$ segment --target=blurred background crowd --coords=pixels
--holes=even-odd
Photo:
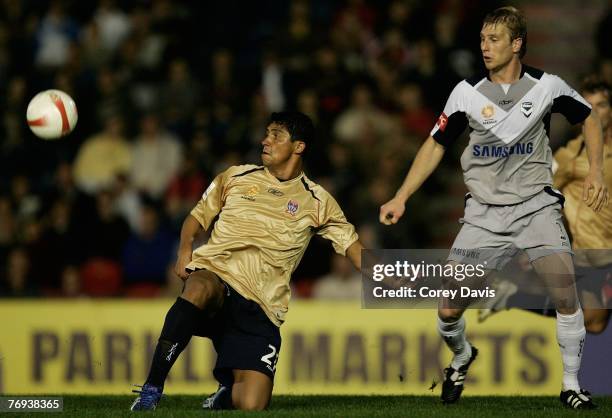
[[[464,188],[458,160],[462,148],[450,149],[441,167],[409,203],[407,216],[393,229],[378,225],[378,207],[391,197],[403,178],[418,147],[431,130],[449,92],[458,81],[481,71],[478,34],[485,13],[503,4],[497,1],[353,0],[309,0],[211,1],[166,0],[84,1],[1,0],[0,15],[0,296],[76,297],[81,296],[176,296],[182,283],[172,272],[181,223],[216,174],[233,164],[260,163],[260,144],[270,112],[296,108],[314,119],[318,136],[307,157],[307,175],[333,193],[368,248],[448,248],[459,226],[456,221],[462,214]],[[529,50],[524,62],[564,76],[573,85],[586,72],[597,72],[612,84],[612,18],[610,2],[549,1],[512,3],[524,9],[529,23]],[[360,297],[360,275],[324,241],[315,238],[293,278],[297,297]],[[25,108],[35,92],[51,88],[63,89],[75,99],[79,112],[79,123],[69,138],[46,142],[33,136],[25,123]],[[551,140],[556,146],[572,134],[566,126]]]

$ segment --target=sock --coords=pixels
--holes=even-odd
[[[539,315],[552,317],[556,315],[556,310],[552,304],[549,296],[533,294],[518,291],[507,299],[507,308],[519,308]]]
[[[169,372],[179,355],[187,345],[195,330],[196,326],[202,315],[202,310],[183,298],[179,297],[167,313],[160,337],[157,344],[153,358],[149,374],[147,378],[146,383],[162,388]]]
[[[457,370],[468,362],[471,356],[472,352],[471,346],[468,342],[465,336],[465,321],[463,317],[455,322],[444,322],[438,317],[438,331],[448,346],[454,354],[451,366],[453,369]]]
[[[563,390],[569,390],[580,391],[580,386],[578,382],[578,375],[586,332],[584,325],[584,317],[580,306],[575,314],[565,315],[557,312],[557,340],[561,351],[563,366]]]

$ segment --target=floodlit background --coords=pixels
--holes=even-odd
[[[449,151],[442,165],[407,206],[407,215],[392,229],[378,225],[378,207],[394,193],[422,141],[428,134],[455,83],[480,71],[479,32],[483,15],[504,3],[496,1],[353,0],[153,1],[46,1],[2,0],[0,4],[0,301],[0,392],[80,392],[91,389],[128,393],[130,384],[143,381],[150,352],[171,299],[180,293],[181,282],[171,273],[181,222],[217,173],[234,164],[259,163],[259,150],[269,112],[296,108],[315,119],[318,141],[311,147],[306,174],[336,196],[367,248],[448,248],[458,230],[465,192],[459,166],[460,145]],[[276,390],[287,392],[291,386],[301,393],[326,391],[372,393],[379,391],[424,393],[447,360],[435,332],[435,313],[423,311],[359,311],[360,275],[325,242],[314,238],[294,278],[295,314],[289,313]],[[581,77],[594,71],[612,83],[612,5],[606,1],[513,1],[528,17],[528,52],[523,62],[560,75],[576,88]],[[485,336],[490,363],[483,355],[477,393],[557,393],[560,373],[553,321],[522,313],[512,313],[494,318],[488,328],[471,328]],[[34,138],[25,122],[25,107],[35,92],[51,88],[63,89],[73,97],[79,110],[79,123],[71,135],[55,142]],[[210,377],[210,361],[199,358],[194,347],[193,362],[181,367],[168,390],[203,392],[215,386]],[[584,359],[586,378],[603,393],[612,386],[592,377],[602,372],[603,357],[612,337],[590,337]],[[349,299],[343,307],[361,320],[332,323],[318,312],[335,312],[323,299]],[[554,117],[551,141],[554,149],[576,134],[560,116]]]

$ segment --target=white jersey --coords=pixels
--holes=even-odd
[[[462,155],[461,160],[465,183],[473,197],[481,203],[496,205],[511,205],[524,202],[552,184],[552,156],[548,136],[551,113],[562,113],[571,124],[582,122],[592,111],[587,101],[557,76],[523,65],[519,80],[509,85],[494,83],[486,76],[461,81],[453,90],[431,134],[438,143],[447,146],[454,142],[469,125],[470,131],[470,140]]]

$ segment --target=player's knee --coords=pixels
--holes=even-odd
[[[253,394],[249,394],[240,397],[234,405],[236,409],[244,411],[261,411],[266,409],[268,405],[268,399],[264,399],[263,397],[257,396]]]
[[[463,310],[459,309],[444,308],[438,310],[438,315],[440,319],[444,322],[454,322],[458,321],[461,317],[463,313]]]
[[[606,328],[608,323],[608,319],[607,315],[605,316],[600,316],[589,318],[585,318],[585,327],[587,332],[591,334],[600,334],[604,332]]]

